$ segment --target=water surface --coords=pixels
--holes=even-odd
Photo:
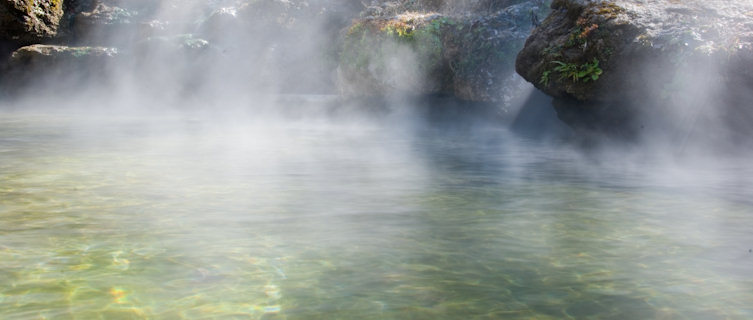
[[[496,127],[453,128],[358,119],[277,121],[239,120],[219,124],[199,117],[168,116],[147,120],[142,117],[20,113],[0,114],[0,319],[442,319],[650,319],[753,319],[753,218],[751,201],[753,170],[743,162],[718,163],[690,168],[624,161],[621,156],[591,158],[564,144],[529,141]]]

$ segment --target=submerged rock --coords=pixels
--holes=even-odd
[[[753,109],[748,102],[753,92],[753,3],[746,1],[633,1],[554,0],[552,12],[532,34],[517,58],[516,69],[524,78],[555,99],[555,105],[561,118],[574,127],[633,136],[651,126],[674,130],[666,127],[679,126],[683,130],[696,130],[687,126],[687,122],[697,126],[716,126],[730,128],[750,127],[753,122]]]
[[[548,9],[533,0],[509,7],[489,15],[461,15],[404,13],[393,17],[372,17],[356,20],[345,33],[339,67],[340,88],[347,95],[381,95],[397,92],[419,95],[443,93],[450,94],[469,101],[494,102],[503,100],[518,88],[519,82],[514,73],[515,56],[522,46],[532,27],[532,17],[546,13]]]
[[[56,36],[58,31],[58,26],[63,13],[63,0],[38,1],[34,0],[0,0],[0,39],[13,41],[20,44],[28,44],[48,40]]]

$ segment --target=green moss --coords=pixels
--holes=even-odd
[[[426,73],[432,73],[441,63],[443,50],[442,29],[455,23],[446,17],[429,21],[400,20],[380,21],[365,21],[356,23],[348,29],[340,56],[341,66],[347,69],[351,73],[360,73],[365,74],[374,72],[378,74],[386,72],[387,58],[394,58],[399,46],[405,46],[411,49],[418,58],[416,67],[419,72]]]
[[[82,47],[78,48],[74,48],[71,53],[72,56],[78,58],[86,56],[90,54],[92,50],[92,48],[90,47]]]
[[[394,23],[388,25],[382,29],[387,35],[401,41],[410,42],[414,40],[415,31],[413,26],[403,23]]]
[[[566,42],[565,43],[565,47],[568,48],[585,45],[584,44],[586,43],[586,39],[579,36],[582,32],[583,31],[581,26],[575,26],[571,31]]]
[[[363,23],[361,22],[355,24],[348,29],[347,36],[351,36],[360,34],[364,32],[365,31],[365,27]]]
[[[562,46],[550,45],[550,46],[544,49],[543,52],[544,56],[549,56],[554,58],[558,58],[562,56],[562,52],[563,48]]]
[[[442,38],[441,40],[442,28],[446,25],[450,24],[446,21],[434,20],[416,31],[415,40],[415,47],[420,55],[428,59],[427,64],[435,65],[439,63],[442,57],[443,47]]]

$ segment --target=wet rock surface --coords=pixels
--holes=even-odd
[[[50,39],[56,36],[58,32],[58,26],[63,13],[63,0],[40,1],[28,0],[2,0],[0,3],[0,39],[21,44],[29,44]]]
[[[356,20],[345,32],[338,71],[340,87],[344,94],[357,96],[382,95],[397,92],[420,94],[449,94],[465,100],[484,102],[497,102],[506,100],[522,84],[514,74],[514,60],[532,27],[532,16],[544,15],[549,9],[533,1],[514,5],[487,15],[469,14],[405,13],[392,17],[374,16]]]
[[[120,65],[135,70],[180,70],[180,74],[193,80],[210,82],[214,79],[237,79],[244,87],[293,93],[327,93],[342,92],[352,96],[383,95],[407,91],[410,95],[447,94],[469,101],[494,102],[509,100],[511,91],[525,85],[513,72],[512,61],[529,33],[536,16],[544,16],[549,9],[545,1],[489,0],[442,1],[436,0],[410,1],[355,1],[253,0],[183,1],[68,0],[61,6],[60,32],[46,40],[34,42],[75,47],[118,47]],[[8,61],[9,69],[20,70],[18,62]],[[45,65],[54,70],[57,59],[49,59]],[[190,63],[193,70],[182,70],[181,63]],[[21,45],[10,45],[7,55]],[[30,74],[41,74],[44,70],[36,69]]]
[[[554,98],[560,117],[575,127],[624,135],[634,135],[650,126],[680,126],[684,130],[691,130],[686,123],[667,123],[662,119],[678,119],[677,113],[691,114],[684,122],[736,128],[749,127],[752,119],[748,100],[753,89],[753,3],[741,1],[613,1],[556,0],[552,5],[552,12],[532,34],[517,58],[516,70],[527,80]]]

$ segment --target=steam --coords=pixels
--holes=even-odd
[[[194,1],[163,1],[151,3],[121,1],[115,3],[140,14],[128,18],[139,22],[105,28],[106,32],[84,32],[75,44],[115,48],[117,55],[95,66],[69,66],[58,72],[35,70],[35,83],[19,88],[21,98],[10,105],[18,109],[80,110],[84,112],[121,112],[152,116],[178,110],[189,118],[218,119],[229,122],[283,115],[292,117],[325,118],[332,116],[333,110],[363,120],[375,115],[360,102],[348,104],[336,97],[338,88],[354,85],[337,74],[338,37],[365,6],[347,1],[257,1],[253,2],[229,0]],[[635,127],[640,133],[640,153],[650,150],[661,157],[670,146],[682,155],[703,155],[710,145],[734,144],[740,139],[730,127],[752,115],[731,113],[718,105],[748,102],[751,94],[744,86],[734,87],[726,76],[729,66],[720,58],[709,56],[675,62],[675,57],[659,60],[648,59],[630,67],[635,77],[629,81],[640,84],[648,93],[643,100],[625,102],[642,111]],[[427,82],[428,75],[417,68],[422,57],[409,46],[395,42],[384,53],[384,71],[371,64],[365,68],[395,91],[382,92],[384,103],[408,118],[422,116],[411,109],[416,102],[400,94],[413,91]],[[520,85],[517,95],[491,108],[509,109],[516,126],[526,123],[522,131],[566,131],[552,122],[550,112],[530,112],[550,107],[544,99],[536,98],[530,85]],[[443,11],[494,6],[485,1],[445,2],[424,1],[420,5],[428,10]],[[536,104],[518,112],[527,95]],[[355,117],[355,109],[367,109]],[[309,98],[295,98],[302,93]],[[510,82],[520,81],[516,75]],[[106,6],[95,10],[107,11]]]
[[[29,295],[23,315],[40,306],[64,312],[131,310],[96,287],[113,282],[144,289],[131,303],[146,310],[138,316],[186,310],[206,310],[205,317],[221,315],[264,317],[250,305],[269,301],[269,312],[295,317],[338,315],[339,309],[402,317],[414,302],[416,315],[504,314],[500,301],[509,301],[527,315],[570,316],[569,311],[597,307],[610,315],[631,314],[636,302],[659,304],[644,309],[720,306],[723,310],[745,305],[749,283],[710,267],[731,265],[730,258],[750,239],[745,209],[729,203],[750,204],[753,171],[747,161],[706,153],[705,145],[727,140],[729,115],[714,107],[723,99],[748,99],[751,93],[729,88],[724,65],[705,59],[679,66],[667,61],[646,61],[633,81],[646,85],[651,94],[632,104],[641,109],[642,142],[631,149],[614,146],[584,151],[563,138],[569,132],[555,119],[549,98],[525,84],[506,103],[515,117],[511,127],[523,135],[511,135],[499,117],[500,106],[454,105],[442,96],[418,101],[399,92],[413,90],[427,77],[416,66],[422,57],[408,47],[394,42],[383,73],[371,65],[366,68],[398,91],[387,91],[375,109],[365,100],[345,101],[336,95],[336,31],[347,25],[355,10],[321,0],[296,9],[289,1],[255,1],[258,11],[232,0],[174,0],[149,8],[143,37],[126,25],[106,35],[93,33],[76,41],[83,45],[114,47],[118,53],[93,65],[69,65],[56,72],[37,68],[39,77],[10,103],[15,109],[43,112],[43,116],[0,117],[0,176],[11,182],[1,192],[12,199],[0,203],[0,210],[13,213],[6,233],[11,241],[5,256],[14,258],[8,283],[25,282],[12,294]],[[85,256],[93,243],[106,255],[104,267],[74,273],[68,262]],[[714,289],[714,298],[684,299],[671,294],[657,296],[656,290],[693,290],[706,287]],[[49,271],[26,273],[26,262],[51,264]],[[721,224],[731,221],[742,226],[723,236]],[[94,303],[82,304],[89,295],[107,302],[105,309]],[[69,241],[87,249],[74,251],[57,240]],[[680,146],[680,157],[666,153],[667,146]],[[360,302],[377,303],[377,309],[360,309]],[[56,294],[33,289],[36,283]],[[83,299],[72,289],[83,286]],[[50,307],[43,302],[59,295]],[[749,259],[739,263],[746,273]],[[138,252],[158,251],[142,258]]]
[[[725,97],[734,94],[725,77],[726,67],[718,60],[711,57],[703,57],[684,61],[680,63],[673,63],[670,58],[657,61],[648,61],[635,73],[633,81],[643,81],[647,92],[642,100],[632,101],[628,104],[640,111],[636,125],[643,143],[650,147],[659,149],[668,147],[683,154],[697,154],[710,147],[719,147],[719,149],[729,149],[733,130],[724,118],[724,114],[729,111]]]
[[[261,1],[211,1],[107,2],[124,8],[99,4],[86,14],[92,19],[113,20],[91,25],[80,22],[70,27],[80,36],[70,41],[74,45],[110,48],[112,54],[97,60],[83,57],[81,62],[68,62],[53,66],[41,65],[19,71],[27,74],[28,81],[18,81],[11,96],[19,98],[12,105],[19,107],[81,108],[170,109],[212,108],[217,109],[261,108],[277,95],[288,93],[309,94],[334,93],[334,66],[338,49],[335,43],[338,29],[345,26],[353,12],[328,12],[335,7],[344,10],[345,6],[315,2]]]

